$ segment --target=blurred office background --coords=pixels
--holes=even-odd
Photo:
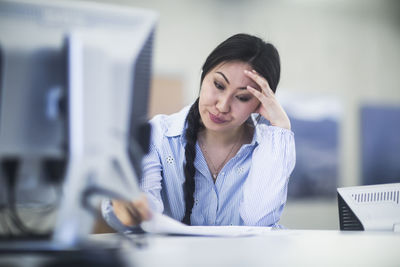
[[[281,222],[285,227],[300,229],[339,229],[336,195],[336,187],[393,182],[400,182],[400,2],[395,0],[352,0],[348,1],[306,0],[206,0],[202,1],[184,0],[167,1],[159,0],[104,0],[99,2],[155,9],[160,15],[155,45],[151,114],[175,112],[195,99],[198,93],[201,66],[209,52],[218,44],[232,34],[243,32],[254,34],[274,44],[280,52],[282,65],[282,75],[277,94],[291,117],[296,138],[297,164],[289,184],[289,197]]]

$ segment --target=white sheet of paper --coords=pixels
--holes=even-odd
[[[165,215],[157,213],[154,213],[151,220],[142,223],[141,226],[143,230],[149,233],[158,234],[170,234],[185,235],[208,236],[214,236],[229,237],[244,236],[261,235],[270,232],[272,228],[270,227],[244,226],[188,226],[169,217]]]

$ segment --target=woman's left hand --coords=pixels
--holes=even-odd
[[[245,70],[245,75],[246,75],[258,84],[261,89],[261,92],[252,87],[247,85],[247,90],[253,94],[260,102],[259,106],[255,112],[260,114],[270,122],[272,126],[275,126],[291,130],[291,126],[290,121],[285,111],[276,98],[274,93],[271,89],[269,85],[267,80],[254,71],[249,71]]]

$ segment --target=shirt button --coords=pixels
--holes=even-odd
[[[225,172],[222,172],[221,175],[225,175]]]

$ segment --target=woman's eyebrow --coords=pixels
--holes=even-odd
[[[221,75],[228,84],[230,84],[229,80],[227,78],[223,73],[218,71],[219,72],[215,72]],[[243,90],[247,90],[247,87],[240,87],[237,89]]]
[[[230,84],[229,80],[227,78],[223,73],[218,71],[219,72],[215,72],[221,75],[222,77],[223,75],[223,77],[228,84]]]

